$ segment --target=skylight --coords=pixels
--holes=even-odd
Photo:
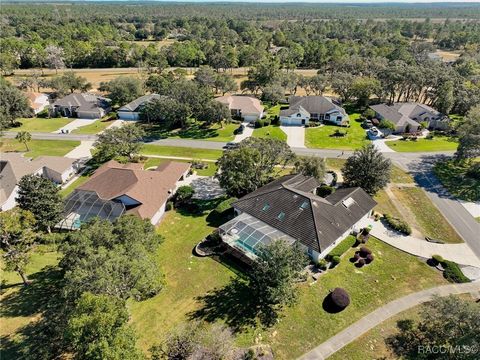
[[[267,203],[263,206],[262,211],[268,211],[266,210],[270,209],[270,205]]]
[[[348,208],[353,204],[355,203],[354,199],[350,197],[342,201],[342,203],[344,207]]]
[[[308,201],[304,201],[301,205],[300,208],[303,209],[307,209],[309,207],[309,203]]]
[[[280,212],[278,216],[277,215],[277,219],[281,221],[285,218],[285,214],[284,212]]]

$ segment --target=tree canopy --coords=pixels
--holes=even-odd
[[[94,146],[96,151],[95,156],[100,159],[107,160],[119,157],[124,157],[130,160],[134,159],[138,155],[142,145],[141,141],[146,132],[142,128],[136,124],[125,124],[127,125],[107,129],[98,135],[98,139],[95,141]]]

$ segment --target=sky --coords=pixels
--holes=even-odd
[[[284,2],[295,3],[295,2],[302,3],[345,3],[349,4],[352,3],[458,3],[480,3],[480,0],[146,0],[149,1],[172,2],[196,2],[200,3],[217,2],[253,2],[276,3]],[[131,0],[90,0],[93,1],[133,1]],[[141,3],[141,0],[137,1]]]

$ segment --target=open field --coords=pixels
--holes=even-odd
[[[331,125],[324,125],[319,127],[309,128],[306,129],[305,138],[305,145],[310,148],[319,148],[332,149],[349,150],[356,149],[361,147],[368,142],[365,131],[361,126],[360,122],[356,121],[360,116],[360,114],[356,113],[350,115],[350,127],[348,128]],[[335,136],[336,131],[347,132],[347,136]]]
[[[447,243],[462,243],[463,241],[452,226],[447,221],[423,191],[422,189],[414,187],[397,187],[393,186],[392,191],[398,199],[414,216],[424,235],[433,238],[441,240]]]
[[[92,124],[80,127],[72,131],[73,134],[96,134],[104,130],[114,122],[116,120],[103,120],[99,119]]]
[[[287,141],[287,135],[281,130],[279,126],[271,125],[260,128],[258,128],[254,129],[252,136],[254,137],[263,138],[273,138],[278,139],[283,141]]]
[[[146,156],[151,155],[156,155],[178,157],[184,157],[198,159],[208,159],[215,160],[219,158],[222,154],[222,150],[199,149],[180,147],[174,147],[162,146],[150,144],[147,144],[142,147],[141,154]]]
[[[0,151],[5,152],[23,152],[26,157],[36,158],[36,157],[44,155],[57,156],[63,156],[79,145],[80,145],[80,141],[64,140],[31,140],[28,144],[30,151],[26,151],[25,145],[14,139],[0,139]]]
[[[455,151],[458,146],[458,142],[450,138],[441,136],[443,137],[435,137],[432,139],[419,139],[415,141],[410,140],[406,140],[386,141],[385,143],[392,149],[398,152],[413,152],[448,151]]]
[[[61,128],[70,123],[73,119],[65,118],[39,118],[36,117],[32,118],[20,118],[17,120],[23,124],[19,127],[9,128],[8,131],[19,132],[19,131],[38,132],[53,132]]]

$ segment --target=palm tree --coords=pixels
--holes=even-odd
[[[19,132],[18,132],[15,138],[17,140],[25,145],[26,149],[26,151],[29,151],[28,142],[31,141],[32,137],[30,133],[26,131],[21,131]]]

